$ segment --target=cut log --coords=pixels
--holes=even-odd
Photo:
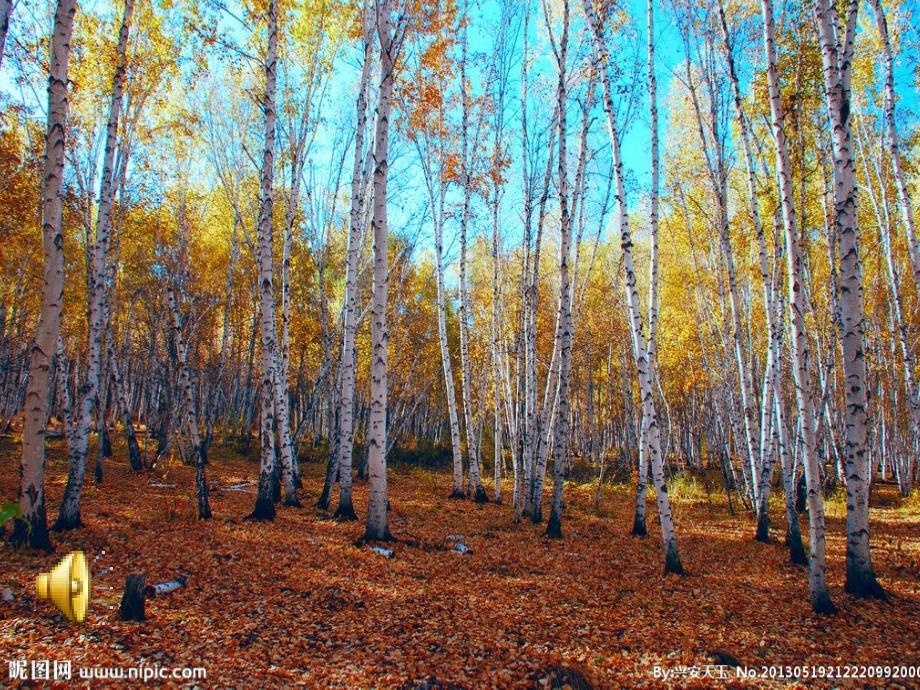
[[[146,595],[152,598],[173,592],[186,584],[188,578],[185,576],[180,576],[166,582],[146,587],[145,591]]]
[[[132,574],[126,578],[125,589],[119,612],[119,620],[130,620],[141,621],[145,620],[144,606],[146,597],[154,598],[173,592],[186,584],[188,578],[184,576],[179,576],[169,581],[153,585],[146,586],[146,574]]]

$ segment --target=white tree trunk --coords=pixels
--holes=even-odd
[[[367,125],[367,101],[372,63],[373,21],[373,0],[365,0],[362,25],[364,57],[356,105],[357,121],[354,148],[349,231],[347,244],[343,324],[343,343],[341,359],[341,393],[339,403],[338,469],[340,488],[339,503],[334,515],[340,520],[356,520],[352,496],[352,461],[354,438],[355,338],[357,327],[357,286],[359,241],[363,234],[363,208],[365,181],[363,172],[365,159],[364,148]]]
[[[371,305],[371,364],[370,407],[368,423],[368,461],[369,492],[368,511],[365,538],[369,540],[389,540],[391,536],[388,528],[387,469],[387,408],[388,342],[387,321],[388,273],[388,232],[387,201],[389,122],[393,94],[394,72],[400,38],[394,35],[389,0],[377,0],[376,21],[380,46],[380,79],[375,130],[373,186],[373,214],[372,218],[374,266]],[[396,33],[400,32],[402,27],[397,27]]]
[[[649,460],[656,491],[657,505],[665,555],[665,572],[684,573],[679,556],[661,454],[660,429],[652,391],[647,347],[638,295],[636,275],[632,251],[632,240],[627,211],[625,184],[615,109],[613,101],[611,80],[608,66],[610,62],[602,27],[598,20],[591,0],[584,0],[585,15],[593,37],[595,69],[601,74],[605,111],[612,150],[625,276],[627,305],[636,367],[643,409],[642,413],[646,420],[649,445]]]
[[[741,433],[738,445],[743,457],[742,466],[751,497],[756,506],[759,483],[759,469],[754,438],[756,434],[753,406],[752,380],[749,363],[743,344],[742,306],[729,225],[728,179],[724,152],[718,127],[718,105],[716,101],[715,89],[708,68],[703,70],[703,76],[710,98],[709,127],[713,150],[710,151],[704,127],[704,119],[697,96],[690,68],[689,47],[686,65],[687,84],[689,89],[698,127],[698,131],[710,181],[717,206],[720,248],[727,275],[729,306],[731,317],[732,348],[739,382],[741,417],[738,425]]]
[[[878,583],[871,564],[868,513],[870,470],[867,442],[868,428],[868,400],[865,343],[865,321],[863,288],[861,279],[860,236],[857,213],[857,193],[855,173],[855,157],[851,132],[851,99],[850,80],[859,0],[848,0],[846,7],[846,27],[841,27],[827,0],[817,0],[815,14],[822,57],[826,101],[833,145],[835,222],[840,250],[840,286],[841,334],[845,380],[845,458],[847,507],[846,591],[857,596],[887,597]]]
[[[195,455],[196,481],[196,491],[199,519],[210,519],[212,515],[209,504],[207,483],[204,468],[207,461],[207,447],[200,437],[192,380],[189,368],[186,344],[183,333],[182,320],[174,288],[170,284],[167,288],[167,301],[171,313],[179,368],[180,380],[186,416],[186,423]]]
[[[521,329],[521,347],[524,351],[523,358],[524,371],[522,376],[523,390],[522,446],[519,472],[515,479],[514,506],[516,520],[529,506],[530,482],[533,453],[533,430],[535,419],[532,391],[536,364],[531,348],[530,336],[531,328],[531,297],[530,272],[531,253],[530,249],[533,211],[533,191],[529,173],[528,104],[528,70],[529,54],[528,43],[530,3],[525,3],[523,25],[520,102],[521,106],[521,160],[523,199],[524,245],[524,256],[521,281],[522,320]]]
[[[453,462],[453,483],[451,497],[460,499],[464,496],[463,481],[462,449],[453,371],[449,348],[446,321],[446,303],[443,260],[443,214],[438,218],[434,218],[438,322],[439,342],[448,408]],[[443,185],[441,185],[438,207],[443,211]]]
[[[911,335],[908,323],[905,318],[905,310],[902,297],[901,279],[892,246],[891,225],[891,215],[887,195],[886,197],[880,167],[877,161],[873,160],[870,167],[870,154],[859,128],[857,128],[857,139],[864,164],[867,183],[866,188],[873,206],[879,230],[882,250],[885,261],[887,284],[889,294],[891,331],[897,331],[902,363],[902,373],[914,430],[920,430],[920,393],[914,373],[915,362],[910,342]],[[879,187],[881,201],[879,201],[872,184],[873,176]],[[894,375],[894,363],[892,363],[892,372]],[[897,356],[892,352],[893,359]]]
[[[268,43],[265,64],[265,91],[263,99],[264,125],[264,137],[261,169],[258,229],[258,274],[262,360],[261,460],[258,493],[255,507],[250,517],[258,520],[274,518],[275,511],[272,499],[272,487],[275,462],[275,426],[279,427],[284,505],[298,505],[293,477],[293,463],[289,425],[284,411],[288,408],[282,398],[286,393],[278,371],[277,336],[273,282],[273,232],[274,200],[273,183],[276,118],[277,20],[277,0],[270,0],[267,13]]]
[[[651,179],[649,220],[650,234],[649,332],[649,368],[653,382],[657,379],[657,347],[659,247],[658,243],[659,231],[658,215],[659,205],[659,153],[657,91],[657,81],[655,73],[654,36],[654,0],[647,0],[647,74],[649,81]],[[647,533],[646,509],[648,441],[647,426],[643,417],[640,423],[640,437],[634,520],[632,534],[643,538]]]
[[[769,271],[765,236],[759,208],[755,166],[751,143],[751,135],[749,123],[746,117],[723,4],[720,0],[719,14],[724,50],[731,82],[737,123],[740,131],[745,159],[749,208],[758,244],[760,274],[768,343],[766,363],[764,371],[760,421],[760,441],[757,450],[757,465],[759,469],[759,483],[755,490],[757,521],[756,539],[763,542],[769,542],[769,496],[775,456],[773,438],[773,394],[780,363],[774,341],[778,336],[781,343],[782,333],[777,334],[774,323],[773,284]]]
[[[558,407],[553,433],[553,446],[554,480],[551,512],[546,532],[547,536],[554,538],[562,538],[563,491],[568,448],[569,424],[569,380],[572,344],[572,297],[570,267],[571,239],[571,218],[569,205],[567,139],[567,106],[568,94],[566,85],[569,26],[569,0],[563,0],[563,23],[557,57],[558,75],[557,100],[559,139],[558,177],[560,208],[560,228],[559,311],[557,319],[559,332],[560,354],[559,360]],[[595,87],[592,79],[591,88]]]
[[[43,288],[38,325],[29,355],[29,377],[26,392],[18,500],[21,516],[15,521],[11,542],[50,551],[51,545],[48,533],[44,487],[45,467],[45,436],[50,390],[52,361],[59,337],[64,281],[64,245],[62,223],[62,186],[65,151],[65,127],[68,113],[67,90],[70,43],[76,6],[75,0],[58,0],[50,44],[50,69],[48,83],[48,112],[41,187],[43,254]]]
[[[811,364],[804,318],[805,314],[803,272],[803,257],[799,245],[798,228],[793,205],[791,172],[783,122],[783,108],[781,99],[774,33],[773,0],[761,0],[764,29],[764,42],[772,126],[776,151],[776,163],[786,239],[786,252],[789,302],[792,334],[792,365],[802,438],[803,459],[808,495],[810,541],[809,546],[809,584],[812,607],[818,613],[831,613],[836,610],[827,591],[825,573],[825,532],[823,496],[819,472],[815,434],[811,382]]]
[[[899,139],[895,121],[894,60],[884,11],[880,0],[871,0],[876,16],[876,23],[883,46],[885,67],[884,108],[888,147],[897,190],[900,210],[907,234],[907,242],[915,287],[920,294],[920,244],[917,237],[910,193],[901,158]]]
[[[95,239],[88,252],[90,263],[88,267],[89,306],[87,363],[86,378],[80,390],[78,415],[76,423],[75,444],[67,450],[70,466],[65,491],[55,529],[67,530],[81,527],[80,502],[84,478],[90,428],[94,411],[98,404],[101,374],[102,342],[104,337],[103,318],[107,287],[108,250],[111,231],[111,216],[115,186],[115,156],[117,147],[118,127],[123,101],[127,44],[135,0],[126,0],[116,50],[116,65],[113,77],[111,98],[106,129]],[[102,426],[98,439],[102,442]]]
[[[467,264],[468,230],[470,207],[472,162],[475,157],[475,141],[472,154],[469,150],[469,98],[467,78],[467,23],[464,23],[460,69],[462,108],[462,116],[460,136],[461,142],[460,158],[462,167],[462,189],[463,199],[460,220],[460,255],[459,278],[460,297],[459,312],[462,396],[464,412],[464,421],[468,459],[469,481],[467,489],[478,503],[487,502],[487,496],[481,483],[478,435],[478,421],[473,410],[472,391],[472,373],[469,350],[470,308],[467,280]]]

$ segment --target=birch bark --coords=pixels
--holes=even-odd
[[[560,356],[557,399],[558,408],[554,430],[553,459],[554,466],[552,507],[546,533],[551,538],[562,538],[563,492],[569,435],[569,382],[572,342],[572,298],[570,268],[571,218],[569,205],[567,139],[567,105],[568,95],[566,83],[570,9],[568,0],[563,0],[562,32],[556,57],[558,70],[557,102],[559,137],[558,178],[560,205],[560,225],[559,310],[557,320],[559,332]]]
[[[461,364],[461,381],[469,477],[468,492],[473,494],[474,500],[478,503],[486,502],[488,498],[481,483],[479,448],[474,422],[474,415],[472,399],[472,372],[469,349],[470,311],[467,277],[468,230],[470,211],[472,160],[475,155],[475,150],[470,154],[469,137],[469,112],[470,108],[467,75],[467,23],[464,23],[461,51],[460,75],[461,83],[462,115],[460,136],[461,142],[462,187],[463,199],[460,220],[460,258],[459,275],[460,297],[459,311]],[[468,16],[468,2],[464,10],[464,17]]]
[[[616,114],[613,102],[611,79],[608,66],[610,62],[602,26],[599,22],[591,0],[583,0],[585,13],[593,39],[593,55],[594,67],[601,76],[604,100],[603,105],[608,127],[612,150],[625,276],[627,305],[635,360],[643,408],[643,415],[648,421],[649,457],[653,480],[656,490],[657,505],[665,555],[665,572],[680,574],[684,572],[679,556],[661,454],[660,430],[652,391],[646,338],[643,331],[643,320],[639,303],[635,268],[632,252],[633,243],[627,213],[625,185]]]
[[[41,186],[43,255],[43,288],[39,318],[35,337],[29,352],[29,378],[27,383],[18,500],[21,516],[15,521],[11,540],[13,544],[51,551],[47,523],[44,485],[45,471],[45,438],[50,390],[52,363],[59,337],[64,281],[64,244],[62,222],[62,189],[65,148],[65,128],[68,110],[67,89],[71,38],[76,7],[74,0],[58,0],[50,44],[50,68],[48,82],[48,110]]]
[[[783,108],[780,91],[772,0],[761,0],[765,52],[772,127],[776,151],[776,162],[786,242],[786,256],[792,339],[792,365],[802,442],[803,458],[808,497],[810,542],[809,547],[809,584],[812,607],[817,613],[832,613],[836,611],[828,593],[825,574],[825,540],[824,507],[816,445],[811,384],[812,367],[804,318],[803,260],[799,243],[799,235],[793,203],[791,173],[783,119]]]
[[[758,247],[762,294],[767,332],[768,351],[763,380],[764,382],[761,399],[760,440],[758,451],[759,481],[755,495],[756,500],[757,526],[756,539],[763,542],[769,542],[769,496],[775,456],[772,427],[774,412],[773,398],[777,376],[776,370],[780,363],[774,341],[777,337],[782,338],[782,334],[776,332],[774,324],[773,285],[768,266],[765,235],[758,202],[755,164],[751,144],[750,124],[745,114],[723,2],[719,2],[719,17],[734,102],[737,123],[741,134],[747,177],[748,202]]]
[[[179,365],[180,385],[184,399],[185,419],[195,455],[196,493],[199,519],[206,520],[212,517],[208,496],[208,488],[205,472],[205,466],[207,462],[207,444],[200,438],[195,401],[181,316],[174,288],[170,284],[167,288],[167,301],[171,313],[178,361]]]
[[[357,520],[352,501],[352,462],[354,435],[355,351],[355,337],[357,326],[357,284],[359,239],[364,234],[362,226],[365,181],[363,173],[365,156],[364,152],[367,123],[367,94],[369,87],[372,62],[373,21],[372,0],[365,0],[362,25],[364,56],[356,107],[357,122],[354,147],[349,233],[347,243],[343,328],[341,391],[339,414],[339,456],[338,460],[340,489],[339,502],[335,515],[339,520]]]
[[[394,32],[389,0],[377,0],[376,20],[380,50],[380,79],[374,142],[373,213],[372,217],[374,266],[371,305],[371,381],[368,441],[368,454],[369,496],[365,540],[387,540],[392,538],[388,529],[387,506],[387,414],[388,336],[387,327],[388,267],[388,231],[387,198],[389,135],[389,122],[393,93],[394,71],[401,41],[402,26],[398,24]]]
[[[907,234],[908,247],[915,288],[920,294],[920,244],[917,237],[914,219],[912,202],[901,157],[899,139],[895,119],[894,60],[885,14],[880,0],[870,0],[875,12],[877,28],[882,42],[885,66],[884,97],[884,112],[887,135],[887,142],[897,190],[900,210]]]
[[[257,259],[259,268],[259,313],[262,354],[261,460],[258,492],[255,506],[250,518],[258,520],[272,520],[275,514],[272,487],[275,462],[275,425],[279,429],[284,505],[299,505],[293,479],[293,462],[291,450],[290,431],[283,414],[275,415],[286,409],[278,368],[277,341],[273,279],[274,158],[276,123],[276,110],[278,5],[276,0],[269,0],[267,16],[268,43],[264,66],[265,76],[265,91],[263,96],[264,136],[260,176]]]
[[[76,422],[75,444],[68,448],[69,471],[63,499],[54,530],[68,530],[81,527],[80,502],[84,479],[90,429],[93,413],[99,403],[99,393],[102,363],[103,319],[107,287],[108,250],[111,231],[111,216],[115,186],[115,160],[119,122],[123,102],[127,45],[135,0],[126,0],[122,17],[116,51],[116,65],[113,77],[111,98],[106,129],[95,240],[89,248],[88,285],[89,304],[87,366],[86,377],[80,391],[78,416]]]
[[[855,163],[851,130],[851,71],[859,0],[847,0],[844,27],[840,26],[829,0],[817,0],[814,10],[822,58],[826,103],[833,147],[835,223],[840,251],[839,299],[845,386],[845,458],[847,509],[846,591],[857,596],[887,598],[872,569],[869,541],[868,505],[870,474],[868,451],[868,398],[865,344],[865,318],[863,288],[861,279],[860,230],[858,223]]]

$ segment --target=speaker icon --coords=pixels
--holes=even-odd
[[[83,622],[87,613],[91,592],[91,578],[85,555],[82,551],[74,551],[63,558],[53,570],[38,575],[36,581],[36,592],[39,599],[49,600],[72,622]]]

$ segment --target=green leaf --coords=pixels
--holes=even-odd
[[[8,521],[21,516],[21,512],[17,503],[13,502],[5,502],[0,505],[0,525],[5,525]]]

